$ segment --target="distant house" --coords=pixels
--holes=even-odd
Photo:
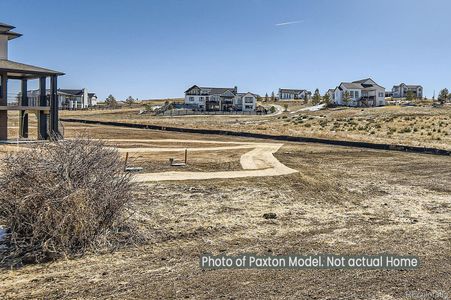
[[[332,103],[334,103],[335,97],[335,89],[330,89],[325,93],[328,94],[330,99]]]
[[[95,93],[88,93],[87,89],[58,89],[57,92],[58,98],[59,108],[64,109],[82,109],[92,107],[97,105],[97,97]],[[39,103],[39,90],[33,90],[28,92],[28,98],[30,103]],[[50,95],[50,90],[47,90],[47,95]]]
[[[229,88],[201,87],[194,85],[185,91],[185,105],[194,109],[206,111],[256,111],[257,95],[249,92],[247,93],[238,93],[237,87]]]
[[[291,100],[304,99],[307,94],[307,98],[311,98],[311,92],[304,89],[279,89],[278,96],[279,100]]]
[[[385,88],[379,85],[371,78],[350,82],[342,82],[334,91],[333,102],[337,105],[357,106],[362,107],[381,106],[385,105]],[[344,101],[346,93],[348,96],[348,102]]]
[[[399,84],[401,85],[397,85],[393,86],[392,90],[393,98],[406,98],[408,93],[411,92],[414,98],[419,99],[423,98],[423,89],[421,85],[407,85],[403,83]]]

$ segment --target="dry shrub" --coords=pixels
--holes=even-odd
[[[132,184],[130,176],[123,169],[124,164],[116,149],[107,147],[101,141],[82,138],[42,144],[32,149],[8,155],[2,162],[0,178],[0,220],[7,226],[6,251],[3,255],[3,262],[10,261],[17,263],[46,261],[57,257],[79,255],[88,250],[96,250],[110,243],[116,238],[125,236],[123,232],[127,211],[126,206],[132,198]]]

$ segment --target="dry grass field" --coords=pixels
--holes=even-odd
[[[373,108],[336,108],[317,111],[299,111],[303,106],[297,103],[288,102],[289,111],[273,116],[191,116],[165,117],[146,114],[138,115],[139,109],[104,110],[100,111],[81,111],[63,112],[61,117],[67,117],[84,119],[149,124],[167,126],[195,128],[222,129],[260,133],[325,138],[355,141],[375,142],[427,147],[433,147],[451,150],[451,106],[436,108],[429,106],[408,107],[392,106]],[[279,101],[277,105],[284,105]]]
[[[451,245],[451,161],[449,157],[296,143],[286,143],[275,155],[280,162],[300,172],[285,176],[189,181],[173,181],[148,183],[135,192],[136,200],[132,205],[133,219],[147,242],[140,245],[123,247],[113,252],[91,253],[83,257],[29,266],[14,270],[0,269],[0,299],[304,299],[408,299],[406,295],[414,291],[425,294],[439,290],[450,295]],[[280,255],[292,253],[299,254],[331,253],[339,255],[390,253],[400,255],[418,255],[422,261],[419,270],[205,270],[199,269],[199,256],[204,253],[226,254],[254,253]],[[149,139],[148,143],[119,143],[119,147],[145,147],[153,145],[151,139],[218,140],[217,136],[187,134],[65,123],[65,135],[70,138],[82,131],[95,138],[118,139]],[[241,151],[199,152],[194,155],[187,168],[206,171],[238,169]],[[242,118],[244,128],[255,128],[244,122],[269,122],[258,125],[284,129],[286,124],[304,134],[310,131],[301,124],[294,124],[289,113],[286,118]],[[320,128],[319,122],[325,113],[327,119],[353,118],[357,123],[365,112],[358,110],[308,113],[313,118],[304,122]],[[135,157],[134,163],[149,169],[163,171],[167,170],[168,153]],[[437,131],[437,122],[449,122],[449,112],[437,114],[432,109],[417,114],[417,127],[431,119]],[[386,110],[402,128],[415,121],[401,116],[401,110],[386,108],[367,112],[379,121]],[[163,122],[189,126],[197,124],[195,119],[157,118],[145,116],[150,123]],[[115,112],[110,114],[102,112],[102,118],[118,117],[130,121],[144,121],[131,112]],[[259,141],[239,138],[221,137],[221,141]],[[277,213],[277,219],[269,220],[262,217],[267,212]],[[100,117],[94,112],[78,114],[83,117]],[[13,146],[2,146],[2,152],[15,150]],[[230,122],[219,117],[220,122]]]

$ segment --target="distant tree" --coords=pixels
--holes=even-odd
[[[268,102],[269,98],[268,94],[266,92],[264,100],[266,102]]]
[[[114,96],[110,94],[107,98],[106,97],[105,104],[110,108],[116,108],[118,105],[117,101]]]
[[[135,102],[135,99],[133,97],[129,96],[125,101],[125,102],[128,106],[132,106]]]
[[[448,99],[450,94],[449,93],[448,88],[447,90],[446,88],[441,90],[438,97],[438,101],[443,105]]]
[[[331,98],[328,92],[327,91],[323,97],[323,101],[326,106],[326,107],[330,107],[332,104]]]
[[[271,94],[271,100],[272,102],[276,101],[275,95],[273,90],[273,92]]]
[[[262,101],[262,97],[258,95],[256,98],[257,101],[260,102]]]
[[[316,89],[312,98],[312,104],[316,105],[320,103],[321,101],[321,96],[319,90],[320,89]]]
[[[413,93],[412,91],[408,91],[406,96],[406,100],[411,101],[415,99],[413,98],[415,98]]]
[[[345,104],[347,107],[350,101],[351,100],[350,95],[348,91],[346,91],[343,94],[343,98],[342,100]]]

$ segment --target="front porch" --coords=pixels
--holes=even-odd
[[[63,73],[42,68],[23,64],[4,59],[0,59],[0,140],[4,141],[8,139],[8,111],[17,111],[19,115],[19,138],[23,139],[27,139],[29,135],[28,129],[29,113],[36,113],[38,125],[37,128],[37,135],[38,139],[43,140],[54,138],[60,138],[61,134],[58,127],[58,113],[57,76],[64,75]],[[28,100],[28,81],[35,79],[39,80],[39,102],[31,105]],[[20,91],[15,98],[15,103],[8,103],[8,85],[10,80],[18,80],[20,83]],[[48,77],[50,80],[50,95],[47,96],[46,91]]]

